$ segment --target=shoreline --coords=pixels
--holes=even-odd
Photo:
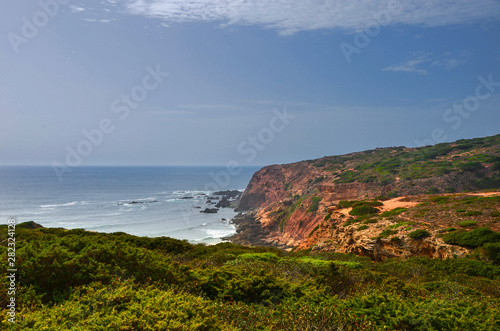
[[[267,241],[269,233],[264,229],[259,221],[255,217],[255,212],[249,212],[243,213],[239,212],[231,221],[235,225],[236,229],[236,233],[234,235],[221,238],[222,239],[238,245],[246,246],[251,247],[258,246],[273,247],[277,247]]]

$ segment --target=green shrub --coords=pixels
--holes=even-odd
[[[466,211],[466,209],[457,209],[456,212],[459,213],[465,213]]]
[[[361,231],[366,229],[369,227],[366,225],[362,225],[355,230],[357,231]]]
[[[478,223],[477,221],[469,220],[465,220],[467,221],[463,221],[457,222],[457,225],[463,227],[472,227],[477,225]]]
[[[376,219],[368,219],[364,221],[363,220],[363,224],[371,224],[378,223],[378,220]]]
[[[387,227],[387,229],[394,229],[398,228],[402,226],[413,225],[414,223],[410,221],[406,222],[399,222],[395,224],[393,224]]]
[[[374,207],[381,206],[384,204],[380,201],[360,201],[355,200],[351,201],[339,201],[338,206],[340,208],[346,208],[362,206],[369,206]]]
[[[317,211],[319,207],[319,202],[323,199],[320,197],[311,197],[312,203],[308,210],[308,212],[315,212]]]
[[[381,238],[385,238],[389,237],[389,236],[397,233],[398,232],[393,230],[387,229],[383,231],[379,234],[379,236],[377,237]]]
[[[465,163],[461,163],[457,165],[458,168],[463,171],[472,172],[478,171],[484,169],[484,166],[479,162],[469,162]]]
[[[238,256],[238,259],[249,260],[259,261],[264,262],[277,262],[279,258],[276,254],[272,253],[246,253]]]
[[[372,214],[380,212],[378,211],[380,210],[376,208],[368,205],[360,205],[352,208],[352,209],[349,213],[349,214],[354,216]]]
[[[321,176],[319,177],[318,177],[313,180],[313,184],[319,183],[325,180],[325,176]]]
[[[480,228],[469,231],[454,231],[446,234],[442,239],[446,242],[444,243],[474,248],[482,246],[487,243],[495,243],[500,242],[500,233],[487,228]]]
[[[464,213],[464,216],[475,216],[482,215],[482,212],[480,211],[466,211],[468,212]]]
[[[387,195],[387,197],[391,199],[394,198],[398,197],[399,195],[400,194],[396,191],[390,191]]]
[[[436,194],[440,192],[438,188],[433,186],[431,187],[429,187],[427,192],[425,193],[430,194]]]
[[[309,234],[308,237],[310,237],[314,232],[318,230],[320,225],[318,223],[318,226],[317,224]]]
[[[337,183],[350,183],[355,181],[358,179],[359,173],[349,170],[348,171],[342,172],[335,181]]]
[[[451,198],[447,196],[435,196],[433,197],[429,197],[429,200],[432,202],[439,203],[443,203],[449,200]]]
[[[360,220],[358,219],[353,219],[349,220],[343,223],[344,228],[345,227],[353,224],[356,223],[360,222]]]
[[[456,191],[456,189],[452,186],[448,186],[445,188],[445,192],[448,193],[455,193]]]
[[[381,214],[382,217],[385,217],[396,216],[408,210],[407,208],[399,207],[397,207],[390,211],[386,211]]]
[[[419,229],[414,231],[413,231],[408,234],[408,238],[409,237],[416,240],[425,238],[430,236],[430,233],[427,231],[425,230]]]
[[[325,214],[324,221],[327,221],[331,218],[332,214],[331,212],[329,213],[326,215]]]
[[[494,263],[496,264],[500,264],[500,242],[497,242],[493,243],[486,243],[482,248],[486,257]]]

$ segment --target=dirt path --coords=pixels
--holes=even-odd
[[[395,208],[407,208],[412,207],[418,204],[420,202],[406,201],[402,201],[400,200],[407,198],[405,197],[397,197],[399,198],[394,198],[389,200],[383,201],[383,206],[377,207],[383,211],[387,211],[391,210]]]

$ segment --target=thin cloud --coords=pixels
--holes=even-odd
[[[73,13],[77,13],[85,11],[85,8],[76,6],[70,6],[70,8]]]
[[[417,68],[418,65],[423,64],[429,61],[429,55],[431,55],[427,53],[425,54],[419,54],[412,56],[414,57],[401,64],[390,66],[382,69],[382,71],[408,72],[417,73],[423,75],[427,75],[428,73],[426,69],[421,68]]]
[[[437,60],[433,61],[432,64],[434,66],[441,66],[445,68],[446,69],[451,69],[462,64],[465,64],[467,61],[465,59],[449,58],[451,59],[447,59]]]
[[[362,29],[368,24],[375,21],[375,17],[390,11],[391,20],[385,24],[403,24],[430,27],[472,23],[489,19],[500,19],[500,2],[493,0],[452,0],[448,1],[436,0],[424,0],[420,1],[404,0],[365,1],[361,0],[327,0],[323,1],[303,0],[242,0],[238,1],[218,0],[149,0],[131,0],[126,3],[123,9],[130,14],[138,15],[161,19],[168,23],[175,22],[221,22],[222,26],[239,24],[244,25],[256,25],[278,30],[281,35],[290,35],[299,31],[323,29],[341,29],[351,31],[356,31]]]
[[[402,63],[383,68],[382,71],[409,72],[417,73],[423,75],[428,75],[428,67],[432,66],[437,67],[441,67],[447,70],[452,69],[467,62],[466,58],[471,54],[464,51],[457,55],[454,55],[450,53],[446,53],[441,56],[431,56],[431,53],[418,52],[413,54],[409,59]]]

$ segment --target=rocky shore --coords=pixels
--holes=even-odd
[[[223,240],[227,240],[239,245],[250,246],[275,246],[267,241],[269,233],[262,227],[260,222],[256,220],[255,213],[251,212],[249,213],[240,213],[234,217],[231,221],[236,227],[236,234],[229,237],[222,238]]]

